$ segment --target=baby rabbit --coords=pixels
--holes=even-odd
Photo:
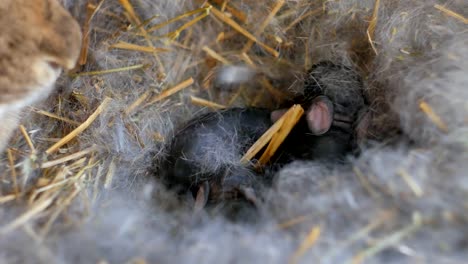
[[[315,104],[313,99],[321,96],[325,96],[330,99],[328,109],[332,110],[332,122],[322,135],[317,138],[318,133],[302,135],[295,134],[301,129],[294,130],[283,144],[285,146],[297,146],[293,149],[288,147],[289,161],[300,159],[320,160],[323,162],[341,162],[344,156],[351,151],[355,151],[357,147],[357,143],[362,140],[365,135],[369,120],[369,116],[367,112],[367,103],[363,94],[363,89],[364,85],[360,76],[356,71],[348,67],[328,61],[322,61],[312,66],[308,72],[305,80],[303,93],[295,98],[284,104],[284,109],[277,110],[272,113],[274,122],[285,113],[290,106],[298,103],[303,105],[305,109]],[[326,116],[310,116],[307,123],[303,120],[295,126],[302,127],[311,126],[315,123],[319,124]],[[309,113],[323,113],[319,112],[309,111]],[[319,104],[317,106],[326,107]]]
[[[63,70],[69,70],[74,67],[80,53],[81,33],[79,25],[57,0],[0,0],[0,123],[0,152],[3,151],[13,131],[18,124],[21,110],[25,107],[47,97],[53,88],[55,82]]]
[[[216,205],[219,201],[246,200],[256,203],[256,191],[269,181],[266,176],[255,171],[252,164],[246,165],[240,162],[243,155],[272,125],[276,118],[275,113],[263,108],[232,108],[216,112],[212,112],[196,117],[190,121],[177,132],[169,146],[167,159],[164,161],[160,170],[160,175],[167,185],[182,193],[187,193],[195,199],[201,199],[203,205],[209,201]],[[287,137],[286,141],[301,141],[296,144],[291,142],[282,145],[271,160],[274,165],[281,165],[296,159],[300,159],[303,151],[309,152],[313,149],[303,149],[304,145],[314,147],[314,140],[318,139],[311,137],[326,133],[331,128],[333,112],[332,102],[325,96],[315,97],[296,127],[292,130],[291,135]],[[316,152],[314,159],[321,158],[320,153]],[[204,197],[199,197],[201,189]],[[331,152],[323,152],[327,155]]]
[[[194,118],[178,131],[169,146],[168,157],[161,167],[161,175],[167,184],[182,193],[188,192],[196,201],[200,200],[202,205],[211,202],[216,205],[220,202],[229,204],[238,199],[249,200],[256,204],[255,191],[266,183],[271,182],[272,172],[262,176],[254,170],[252,166],[240,164],[240,159],[250,146],[276,121],[282,116],[287,109],[271,111],[259,108],[233,108],[215,112],[211,112]],[[362,82],[359,76],[349,68],[327,62],[323,62],[313,66],[305,83],[304,94],[285,104],[299,103],[305,108],[305,113],[272,158],[268,170],[273,170],[295,160],[303,159],[312,160],[330,164],[338,164],[353,148],[357,115],[366,106],[362,91]]]

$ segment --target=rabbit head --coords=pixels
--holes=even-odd
[[[3,149],[12,131],[16,127],[19,113],[24,107],[46,97],[52,89],[62,70],[69,70],[74,67],[80,53],[81,33],[79,25],[73,18],[60,4],[57,0],[1,0],[0,5],[0,121],[3,125],[0,129],[0,151]]]

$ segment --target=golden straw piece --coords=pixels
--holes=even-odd
[[[19,188],[17,182],[17,176],[14,159],[11,148],[7,149],[7,152],[9,164],[11,170],[11,174],[13,186],[15,197],[19,198],[18,197],[19,193]]]
[[[206,13],[198,16],[186,23],[174,31],[165,35],[167,37],[171,39],[171,40],[175,40],[180,34],[181,32],[197,23],[199,21],[208,16],[211,8],[211,6],[208,6],[206,9]]]
[[[380,4],[380,0],[376,0],[374,6],[374,8],[372,16],[367,30],[367,34],[369,42],[375,54],[378,55],[378,53],[373,41],[374,37],[375,30],[378,20],[378,13]]]
[[[119,0],[120,4],[122,5],[129,15],[133,23],[137,25],[142,23],[140,21],[140,20],[136,14],[133,7],[129,1],[127,0]]]
[[[468,24],[468,18],[466,18],[462,15],[451,10],[441,5],[437,4],[434,7],[447,15],[459,20],[465,24]]]
[[[193,78],[190,77],[190,78],[184,81],[173,87],[163,91],[158,95],[152,98],[145,106],[147,106],[154,103],[162,100],[186,88],[192,85],[194,82]]]
[[[116,166],[115,159],[112,159],[112,160],[109,166],[108,171],[105,178],[104,187],[106,189],[110,189],[112,184],[113,179],[115,172]]]
[[[439,116],[435,113],[430,105],[424,101],[421,101],[419,105],[420,108],[436,126],[442,131],[447,133],[448,132],[448,128],[444,121],[442,120],[440,116]]]
[[[101,0],[99,4],[96,6],[92,4],[88,3],[86,9],[86,18],[83,26],[82,35],[83,35],[81,49],[79,58],[78,63],[78,65],[82,66],[86,64],[87,62],[88,55],[89,41],[90,25],[91,21],[101,7],[105,0]]]
[[[225,109],[226,107],[226,106],[213,102],[200,98],[193,96],[191,96],[191,102],[196,105],[208,107],[214,109]]]
[[[97,146],[93,146],[91,147],[86,149],[72,154],[65,157],[61,158],[51,161],[46,162],[41,165],[41,168],[44,169],[56,166],[63,163],[73,160],[78,159],[84,156],[97,150]]]
[[[22,134],[31,150],[31,152],[35,152],[35,148],[31,139],[24,126],[22,125],[19,126],[19,127]]]
[[[272,10],[267,17],[256,31],[254,35],[258,35],[265,30],[265,28],[269,25],[271,21],[283,6],[285,2],[285,0],[281,0],[277,1]],[[251,48],[254,42],[251,40],[249,40],[245,45],[243,49],[242,50],[243,53],[248,52]]]
[[[5,234],[10,232],[21,226],[38,215],[40,213],[52,204],[54,197],[47,199],[37,204],[29,210],[24,213],[16,219],[9,224],[0,229],[0,234]]]
[[[402,178],[405,182],[410,188],[417,197],[421,197],[424,195],[424,191],[423,190],[413,177],[405,170],[404,169],[400,169],[397,173],[398,175],[402,177]]]
[[[318,14],[322,12],[323,12],[324,9],[322,8],[318,8],[313,10],[312,10],[304,14],[297,18],[286,27],[283,31],[286,32],[290,30],[292,28],[297,24],[306,18],[312,15]]]
[[[395,210],[385,210],[387,211],[380,212],[376,215],[371,217],[371,222],[351,235],[350,237],[334,245],[333,249],[327,253],[324,257],[324,259],[331,259],[341,252],[346,248],[348,248],[355,243],[368,237],[369,233],[377,228],[378,228],[390,220],[395,216]]]
[[[6,203],[10,201],[15,200],[15,198],[18,196],[14,194],[10,194],[10,195],[1,196],[0,199],[0,204]]]
[[[298,249],[295,252],[288,263],[293,264],[298,263],[299,258],[303,256],[307,251],[308,250],[314,246],[318,239],[320,235],[321,230],[320,227],[313,227]]]
[[[236,18],[242,23],[246,23],[247,21],[247,16],[245,13],[238,9],[227,3],[229,0],[228,1],[222,0],[213,0],[211,1],[219,5],[222,1],[222,5],[221,7],[223,11],[225,10],[231,14]]]
[[[279,57],[279,52],[265,44],[261,42],[253,35],[246,30],[236,22],[217,9],[213,7],[211,11],[212,14],[219,19],[230,26],[235,30],[237,31],[266,50],[269,53],[275,57]]]
[[[140,69],[145,67],[145,65],[143,64],[139,64],[131,66],[130,66],[112,69],[97,71],[83,72],[75,74],[71,74],[71,77],[86,76],[101,75],[113,73],[126,71]]]
[[[292,111],[285,114],[285,119],[283,123],[277,132],[273,136],[271,141],[267,148],[264,152],[259,160],[259,165],[265,165],[275,153],[276,151],[286,138],[297,123],[300,119],[304,112],[303,108],[299,105],[294,105],[290,110]]]
[[[119,41],[119,42],[110,46],[110,48],[127,50],[144,52],[148,53],[161,52],[166,52],[170,51],[169,49],[152,47],[150,46],[143,46],[129,43],[121,41]]]
[[[141,21],[135,12],[133,7],[129,1],[127,0],[119,0],[120,4],[123,6],[127,13],[130,17],[130,21],[136,26],[141,25]],[[159,66],[160,67],[159,72],[162,76],[166,75],[164,66],[162,62],[157,53],[153,53],[153,55],[157,62]],[[148,33],[145,29],[144,27],[139,27],[140,32],[142,33],[148,45],[148,46],[153,47],[153,42],[152,42]]]
[[[44,237],[47,235],[52,227],[52,225],[57,219],[60,215],[71,203],[79,193],[81,190],[80,188],[76,188],[71,195],[67,196],[63,200],[59,202],[56,210],[52,214],[48,221],[45,224],[41,231],[41,236]]]
[[[81,124],[80,123],[69,119],[65,117],[62,117],[52,113],[45,111],[36,109],[32,109],[35,113],[49,117],[55,119],[77,126]]]
[[[273,144],[270,143],[269,149],[265,157],[263,156],[263,161],[270,158],[269,155],[273,155],[275,150],[279,146],[295,124],[300,117],[304,112],[303,108],[299,105],[294,105],[261,136],[249,149],[244,155],[241,159],[241,163],[246,163],[252,159],[256,154],[272,140]],[[274,141],[272,139],[278,132],[279,134]],[[284,123],[286,123],[291,127],[284,126]],[[293,119],[287,122],[284,121],[288,119]]]
[[[411,224],[396,232],[375,242],[368,248],[354,256],[351,260],[345,263],[355,264],[359,264],[364,262],[364,260],[373,256],[374,256],[383,250],[393,246],[416,231],[422,226],[423,222],[422,216],[417,212],[413,212],[413,221]]]
[[[128,115],[132,113],[137,108],[145,101],[149,98],[152,92],[153,91],[149,90],[142,95],[134,102],[125,110],[125,114]]]
[[[155,25],[151,27],[147,30],[148,33],[152,32],[165,26],[177,21],[192,15],[204,12],[209,12],[209,7],[205,7],[203,8],[199,8],[182,14],[174,18],[168,20],[159,24]]]
[[[67,135],[47,150],[46,149],[46,154],[50,155],[56,151],[61,147],[66,144],[70,141],[89,127],[95,120],[107,107],[111,100],[111,98],[106,97],[99,107],[96,110],[88,119],[74,130]]]
[[[285,229],[289,227],[294,226],[301,223],[306,221],[309,217],[310,219],[310,215],[300,215],[302,216],[295,217],[291,219],[286,221],[279,224],[278,224],[277,228],[280,229]]]
[[[218,53],[207,46],[205,46],[201,49],[204,51],[211,57],[221,62],[222,63],[227,65],[231,64],[229,60],[228,60]]]

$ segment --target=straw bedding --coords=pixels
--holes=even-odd
[[[467,259],[468,183],[468,33],[467,29],[468,5],[464,0],[442,1],[304,1],[237,0],[189,1],[87,1],[65,0],[64,4],[79,21],[87,35],[81,66],[58,81],[56,92],[45,101],[28,109],[22,121],[23,134],[19,129],[9,146],[10,152],[0,160],[0,259],[5,263],[307,263],[313,260],[322,263],[461,263]],[[358,69],[364,78],[366,97],[373,112],[360,157],[349,157],[350,164],[330,169],[313,162],[293,162],[278,172],[276,183],[267,193],[256,222],[247,224],[229,221],[220,216],[196,216],[160,183],[152,168],[166,153],[165,145],[174,129],[197,114],[228,106],[260,106],[274,108],[286,98],[301,92],[306,69],[321,60],[330,60]],[[224,162],[229,156],[218,155],[208,162]]]

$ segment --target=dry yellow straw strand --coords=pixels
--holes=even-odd
[[[291,108],[291,112],[284,114],[286,115],[285,120],[277,133],[273,135],[273,137],[269,144],[267,148],[264,152],[259,160],[260,165],[266,164],[269,160],[275,153],[276,151],[283,142],[293,128],[297,123],[301,117],[304,112],[303,108],[299,105],[296,105]]]
[[[263,48],[269,53],[275,57],[279,57],[279,52],[265,44],[259,41],[257,38],[242,27],[236,22],[230,18],[220,11],[213,7],[211,11],[212,15],[213,14],[219,19],[230,26],[235,30],[237,31],[252,41],[256,43]]]
[[[447,15],[459,20],[465,24],[468,24],[468,18],[466,18],[462,15],[451,10],[441,5],[437,4],[433,6],[434,7]]]
[[[213,102],[200,98],[193,96],[191,96],[191,102],[196,105],[203,106],[215,109],[225,109],[226,107],[226,106]]]
[[[154,103],[164,99],[190,86],[194,83],[193,77],[192,79],[191,77],[186,80],[180,83],[173,87],[163,91],[158,95],[154,97],[146,104],[146,106]]]
[[[35,109],[33,109],[34,112],[38,114],[42,115],[55,119],[62,121],[66,123],[67,123],[78,126],[80,123],[67,118],[63,117],[57,115],[46,111]]]
[[[398,175],[402,177],[402,178],[405,182],[410,188],[417,197],[421,197],[424,195],[424,191],[423,190],[413,177],[405,170],[404,169],[400,169],[397,173]]]
[[[373,40],[374,36],[375,28],[377,24],[378,18],[378,12],[380,4],[380,0],[376,0],[374,6],[373,14],[372,15],[371,20],[368,27],[367,32],[368,39],[371,46],[375,54],[377,55],[378,53]]]
[[[247,15],[242,12],[234,7],[230,7],[232,6],[228,5],[228,1],[222,0],[212,0],[211,2],[215,3],[216,4],[221,5],[221,9],[223,13],[226,9],[226,11],[231,14],[238,19],[241,23],[245,23],[247,20]],[[203,0],[199,0],[199,2],[203,2]]]
[[[277,228],[280,229],[285,229],[289,227],[294,226],[307,220],[310,216],[308,215],[301,215],[303,216],[299,216],[286,221],[282,223],[278,224]]]
[[[110,48],[120,49],[127,50],[144,52],[149,53],[162,52],[166,52],[170,51],[169,49],[152,47],[150,46],[143,46],[125,42],[121,41],[119,41],[119,42],[110,46]]]
[[[304,111],[300,105],[294,105],[278,120],[254,143],[244,155],[241,159],[241,163],[245,163],[252,159],[275,135],[282,128],[284,123],[286,119],[304,112]]]
[[[228,65],[231,64],[228,60],[221,55],[215,51],[211,49],[207,46],[205,46],[201,49],[204,51],[210,56],[215,59],[219,61],[224,64]]]
[[[440,130],[444,132],[448,132],[448,128],[444,121],[435,113],[429,104],[424,101],[421,101],[419,105],[420,108],[428,117]]]
[[[388,210],[379,213],[376,217],[371,217],[372,221],[345,240],[341,242],[335,244],[332,250],[327,253],[324,259],[331,259],[336,256],[339,252],[343,252],[343,249],[364,238],[372,231],[377,228],[383,224],[395,215],[393,210]]]
[[[261,79],[261,84],[262,82],[263,87],[265,87],[269,93],[273,95],[277,101],[278,102],[284,101],[282,100],[285,98],[287,98],[286,94],[275,88],[267,78],[263,76]]]
[[[0,204],[1,204],[11,201],[16,199],[14,198],[18,197],[14,194],[10,194],[10,195],[1,196],[0,199]]]
[[[141,21],[135,12],[134,8],[128,0],[119,0],[120,3],[124,8],[130,17],[134,25],[140,25]],[[166,75],[165,72],[164,66],[157,53],[152,53],[155,58],[160,68],[158,72],[164,76]],[[149,46],[153,47],[153,43],[150,38],[150,37],[144,27],[140,27],[139,29],[144,36],[146,41]]]
[[[166,35],[164,35],[172,40],[175,40],[180,34],[181,32],[197,23],[199,21],[208,16],[211,8],[211,6],[208,6],[206,9],[205,13],[196,17],[183,25],[172,32]]]
[[[73,160],[80,158],[96,150],[97,148],[96,146],[92,146],[92,147],[86,149],[67,156],[62,158],[61,158],[51,161],[43,163],[41,166],[42,169],[53,167],[60,164]]]
[[[177,21],[192,15],[204,12],[207,12],[208,7],[203,7],[205,8],[201,8],[190,11],[187,12],[177,16],[178,17],[173,18],[159,24],[155,25],[151,27],[147,30],[148,33],[152,32],[165,26]]]
[[[12,152],[13,151],[9,148],[7,151],[9,164],[10,165],[12,180],[14,192],[15,196],[18,197],[19,193],[19,188],[17,182],[17,175],[14,162],[14,158]]]
[[[87,6],[86,18],[83,26],[82,35],[83,35],[82,39],[80,55],[78,61],[78,65],[82,66],[86,64],[88,56],[89,40],[90,25],[91,21],[102,6],[105,0],[101,0],[99,4],[96,6],[92,4],[88,3]]]
[[[41,236],[44,237],[48,234],[52,226],[52,225],[55,221],[60,215],[70,204],[73,200],[78,194],[81,190],[80,188],[76,188],[73,193],[58,203],[58,207],[49,219],[44,226],[44,227],[41,232]]]
[[[22,125],[19,126],[21,132],[32,152],[35,152],[35,148],[31,139],[24,126]]]
[[[307,236],[293,255],[290,260],[289,263],[294,264],[298,262],[299,258],[303,256],[316,242],[318,239],[320,235],[321,230],[320,227],[313,227]]]
[[[413,212],[413,222],[408,226],[376,242],[370,247],[354,256],[348,263],[353,264],[357,264],[362,263],[365,259],[375,255],[385,249],[394,245],[408,236],[419,229],[423,225],[423,220],[421,216],[418,212]]]
[[[37,204],[32,208],[24,213],[12,222],[1,229],[0,230],[0,234],[5,234],[12,231],[17,228],[29,221],[29,220],[33,218],[40,213],[45,209],[53,203],[54,197],[52,197],[38,204]]]
[[[138,25],[139,24],[141,24],[140,20],[136,14],[133,7],[128,0],[119,0],[120,3],[124,8],[130,16],[134,23]]]
[[[286,32],[288,31],[297,24],[306,18],[312,15],[314,15],[323,12],[323,8],[319,8],[312,10],[304,14],[297,18],[286,27],[283,31]]]
[[[150,90],[148,90],[142,95],[125,110],[125,114],[128,115],[130,114],[137,108],[145,101],[150,97],[152,91]]]
[[[87,120],[71,132],[47,150],[46,149],[46,154],[50,154],[56,151],[61,147],[66,144],[89,127],[95,120],[107,107],[111,100],[111,98],[106,97],[99,107],[97,108],[93,114],[91,114]]]
[[[72,77],[85,76],[101,75],[113,73],[126,71],[138,69],[143,68],[146,66],[143,64],[138,64],[136,65],[118,68],[111,69],[98,71],[83,72],[71,75]]]
[[[277,1],[272,10],[267,17],[260,26],[255,33],[255,35],[257,35],[264,31],[265,29],[271,21],[283,6],[285,2],[285,0],[281,0]],[[252,39],[251,41],[250,39],[246,44],[242,50],[242,52],[247,52],[252,47],[253,43]]]
[[[116,166],[115,159],[112,159],[112,160],[109,166],[108,171],[106,175],[105,181],[104,184],[104,188],[109,190],[112,184],[113,179],[115,172]]]

